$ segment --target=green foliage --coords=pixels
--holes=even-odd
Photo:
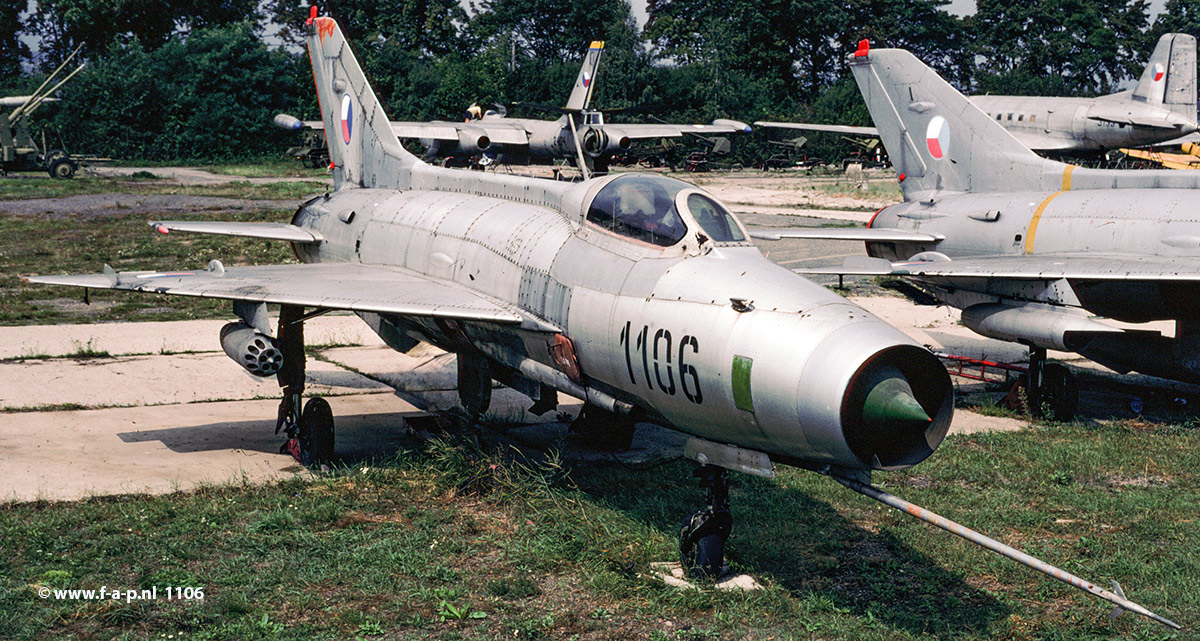
[[[1169,30],[1200,33],[1200,0],[1170,0],[1151,29],[1147,21],[1147,0],[1039,0],[1021,3],[980,0],[977,14],[963,19],[949,13],[946,0],[649,0],[646,30],[640,33],[627,0],[575,3],[552,0],[474,0],[468,12],[459,0],[330,0],[321,8],[339,20],[390,116],[399,120],[459,119],[470,104],[526,102],[561,105],[569,92],[588,41],[605,40],[606,48],[593,105],[600,109],[638,108],[610,114],[610,122],[646,122],[646,112],[668,122],[703,122],[722,117],[746,121],[773,119],[869,124],[844,58],[864,38],[875,47],[905,47],[961,88],[994,93],[1064,95],[1105,93],[1139,72],[1158,35]],[[62,58],[74,43],[83,43],[90,66],[65,88],[60,108],[37,114],[60,132],[70,151],[151,160],[230,159],[278,152],[296,141],[269,123],[278,111],[313,119],[318,112],[301,31],[310,4],[305,0],[166,0],[41,0],[25,23],[0,13],[0,80],[19,71],[24,46],[18,34],[38,36],[43,68]],[[812,153],[834,160],[846,149],[836,137],[814,137]],[[738,139],[734,158],[748,164],[766,149],[764,142]],[[272,50],[262,43],[267,23],[272,34],[295,48]],[[24,77],[2,89],[10,94],[37,81]],[[515,109],[512,115],[547,116]]]
[[[277,152],[286,145],[286,134],[270,124],[275,112],[296,108],[307,63],[280,51],[270,51],[255,34],[250,24],[242,23],[234,26],[199,30],[184,39],[175,39],[151,52],[137,43],[111,46],[106,56],[95,60],[62,90],[62,100],[49,125],[60,132],[69,149],[75,152],[152,159],[227,159],[255,157]]]
[[[1162,13],[1156,19],[1144,45],[1150,51],[1159,38],[1165,33],[1185,33],[1193,36],[1200,37],[1200,0],[1167,0]]]
[[[30,53],[28,45],[19,38],[23,27],[20,14],[26,9],[26,2],[17,2],[11,1],[7,3],[0,3],[0,85],[8,84],[21,76],[21,63],[29,58]]]
[[[1139,74],[1152,48],[1143,34],[1147,27],[1147,0],[1041,0],[1013,3],[1002,0],[979,0],[977,14],[968,19],[969,28],[975,37],[969,51],[981,59],[975,80],[980,91],[1005,94],[1040,95],[1093,95],[1112,92],[1120,81]]]
[[[477,14],[471,25],[475,34],[486,41],[508,43],[510,38],[515,38],[520,53],[535,60],[578,60],[591,40],[619,41],[632,19],[630,3],[626,0],[600,0],[593,2],[563,2],[559,0],[479,0],[471,5]]]
[[[38,0],[31,21],[31,31],[41,36],[41,47],[47,51],[47,60],[52,66],[63,59],[77,45],[83,45],[86,58],[103,54],[115,42],[138,42],[149,50],[167,44],[178,33],[188,33],[195,29],[226,25],[257,19],[257,0]]]

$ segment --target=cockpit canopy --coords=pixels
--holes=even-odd
[[[593,199],[587,214],[588,221],[616,234],[662,247],[672,246],[681,240],[687,232],[687,226],[676,205],[678,193],[695,187],[684,182],[657,175],[632,174],[617,177],[602,188]],[[706,236],[716,242],[744,242],[745,237],[729,212],[712,198],[698,192],[687,195],[683,205],[702,228]]]

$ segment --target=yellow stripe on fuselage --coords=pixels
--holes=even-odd
[[[1067,165],[1063,172],[1062,181],[1062,191],[1067,191],[1071,190],[1071,180],[1072,174],[1076,167],[1075,165]]]
[[[1072,174],[1076,167],[1075,165],[1067,165],[1063,171],[1061,191],[1054,193],[1041,202],[1036,209],[1029,226],[1025,239],[1025,246],[1024,250],[1025,254],[1032,254],[1034,251],[1035,237],[1040,220],[1045,210],[1054,199],[1063,193],[1071,189],[1071,180]]]
[[[1066,191],[1060,191],[1052,194],[1040,203],[1036,209],[1029,226],[1025,239],[1025,254],[1032,254],[1034,251],[1034,245],[1037,229],[1044,212],[1050,202]],[[1068,180],[1064,177],[1064,181]]]

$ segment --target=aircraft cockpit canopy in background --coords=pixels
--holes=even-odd
[[[606,230],[625,237],[663,247],[673,246],[686,236],[687,224],[679,210],[683,209],[692,216],[708,238],[715,242],[744,242],[746,238],[739,225],[730,213],[714,199],[696,191],[692,185],[673,179],[656,175],[632,174],[617,177],[602,188],[592,200],[587,216],[588,221]],[[678,198],[685,189],[689,192]]]

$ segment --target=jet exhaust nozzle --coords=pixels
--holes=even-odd
[[[264,377],[275,375],[281,368],[283,361],[281,349],[275,339],[259,332],[245,322],[233,322],[225,325],[220,332],[220,341],[226,354],[253,375]]]
[[[953,387],[945,368],[937,358],[927,350],[916,346],[900,345],[883,350],[870,358],[854,374],[844,396],[841,411],[844,436],[851,450],[860,461],[874,469],[899,469],[919,463],[933,453],[946,436],[953,413]]]
[[[476,128],[462,128],[458,133],[460,149],[465,153],[479,153],[488,150],[491,145],[490,139],[484,130]]]
[[[274,116],[273,123],[278,127],[286,130],[297,131],[303,129],[303,122],[299,119],[288,114],[281,113]]]
[[[594,159],[606,154],[628,149],[631,145],[631,140],[625,133],[613,128],[600,129],[596,128],[590,128],[583,134],[582,147],[584,152]]]

